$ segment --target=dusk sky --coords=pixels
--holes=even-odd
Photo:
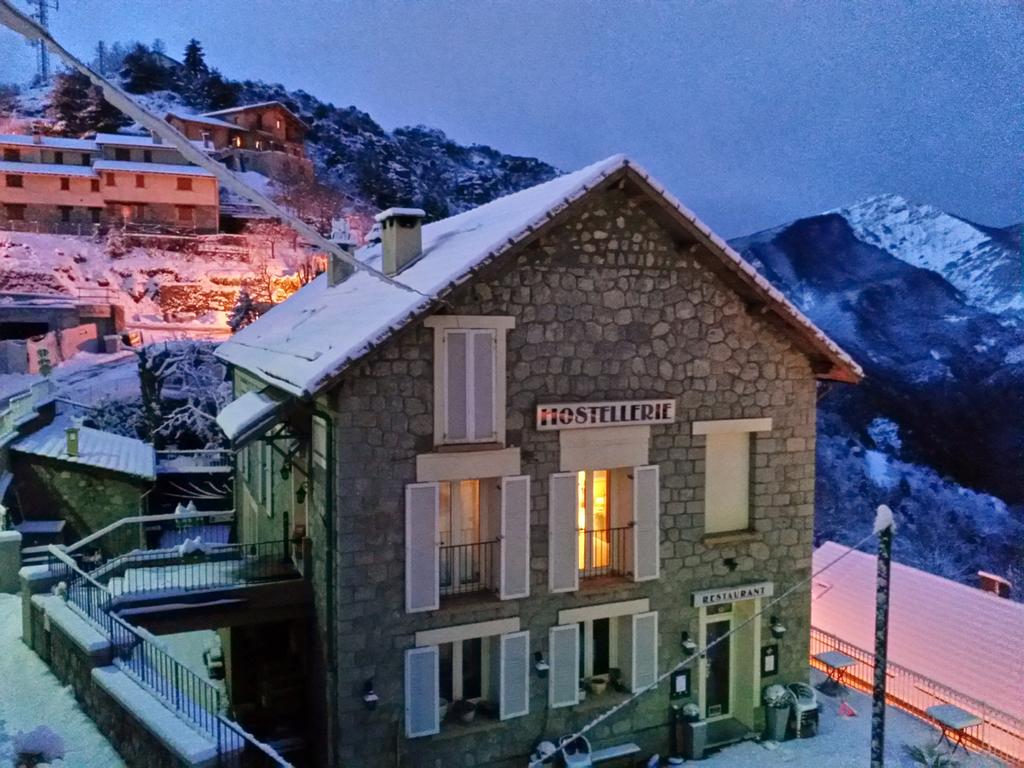
[[[50,28],[72,50],[89,58],[97,40],[162,40],[176,58],[192,35],[202,40],[209,62],[231,78],[277,81],[340,105],[356,104],[387,128],[420,123],[440,128],[460,142],[480,142],[510,153],[537,156],[567,171],[620,151],[635,157],[722,235],[737,236],[884,192],[895,192],[987,224],[1003,225],[1024,220],[1021,204],[1024,59],[1024,6],[1016,2],[750,2],[476,1],[395,3],[328,0],[132,0],[62,0]],[[25,81],[32,74],[33,52],[10,32],[0,31],[0,80]]]

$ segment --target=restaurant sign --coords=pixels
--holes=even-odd
[[[692,606],[697,607],[711,607],[721,604],[772,596],[774,592],[774,585],[771,581],[725,588],[697,591],[692,593]]]
[[[662,424],[675,422],[675,399],[651,400],[565,403],[538,405],[536,409],[536,428],[541,431],[616,426]]]

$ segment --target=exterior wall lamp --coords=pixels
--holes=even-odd
[[[302,504],[305,502],[307,491],[307,484],[304,482],[295,492],[295,499],[298,504]]]
[[[543,679],[547,677],[550,668],[549,665],[544,658],[541,651],[536,651],[534,654],[534,668],[538,676]]]
[[[778,617],[773,615],[770,619],[769,625],[772,636],[776,639],[781,639],[786,633],[786,627],[781,622]]]
[[[362,698],[365,708],[369,711],[375,710],[380,699],[374,690],[374,682],[372,678],[365,680],[363,688],[363,694]]]
[[[680,640],[683,651],[688,655],[692,655],[697,649],[697,643],[690,638],[688,631],[682,631]]]

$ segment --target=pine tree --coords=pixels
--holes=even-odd
[[[55,122],[57,131],[65,135],[79,136],[89,130],[90,126],[86,118],[86,112],[90,104],[89,92],[91,85],[87,77],[77,72],[63,72],[55,77],[47,108],[47,116]]]
[[[239,292],[236,302],[228,318],[228,324],[233,332],[237,332],[254,321],[258,316],[255,306],[247,290],[243,287]]]
[[[152,52],[143,45],[137,43],[124,58],[121,73],[125,89],[132,93],[148,93],[169,88],[173,82],[172,73],[163,66]]]
[[[238,105],[241,91],[239,83],[225,79],[218,70],[212,69],[206,79],[204,91],[205,108],[210,111],[230,108]]]
[[[199,41],[194,38],[189,41],[184,53],[180,87],[186,104],[196,108],[207,108],[207,83],[209,76],[209,70],[205,62],[203,50]]]
[[[120,128],[130,124],[131,120],[103,98],[102,90],[95,86],[91,86],[88,93],[89,101],[84,116],[84,120],[88,125],[90,130],[109,133],[116,132]]]

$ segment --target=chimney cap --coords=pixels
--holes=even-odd
[[[422,209],[416,208],[391,207],[375,215],[374,220],[379,223],[394,217],[408,217],[425,218],[426,212]]]

